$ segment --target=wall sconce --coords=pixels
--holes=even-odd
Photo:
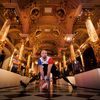
[[[36,60],[35,62],[36,66],[38,63]]]
[[[66,42],[71,43],[73,40],[73,34],[67,34],[64,39]]]

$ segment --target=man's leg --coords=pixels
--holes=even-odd
[[[52,76],[53,82],[53,84],[56,84],[56,76],[57,78],[56,66],[54,64],[51,69]]]
[[[50,77],[51,69],[53,65],[51,64],[49,64],[47,70],[47,78],[50,79]]]
[[[21,79],[20,83],[23,88],[25,88],[31,83],[36,80],[39,80],[40,79],[39,75],[40,77],[39,73],[38,75],[33,76],[29,81],[28,83],[24,83]]]
[[[77,86],[73,85],[69,80],[66,75],[65,70],[62,74],[62,78],[67,82],[74,88],[77,88]]]
[[[39,68],[40,76],[41,81],[43,78],[44,80],[44,69],[41,65]]]

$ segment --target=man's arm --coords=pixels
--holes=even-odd
[[[40,75],[41,79],[44,79],[44,74],[43,67],[42,63],[40,59],[38,59],[38,64]]]
[[[44,79],[44,75],[43,66],[41,65],[39,65],[39,69],[40,75],[42,78],[43,79]]]
[[[53,59],[51,57],[48,62],[48,66],[47,77],[48,79],[50,77],[51,69],[54,63]]]

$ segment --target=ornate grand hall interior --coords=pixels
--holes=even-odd
[[[0,100],[29,100],[27,99],[34,100],[61,100],[59,99],[68,100],[100,100],[100,0],[0,0]],[[39,85],[40,79],[40,71],[38,65],[38,59],[40,58],[42,49],[43,50],[47,51],[48,55],[53,59],[54,65],[53,70],[54,74],[50,74],[50,81],[49,88],[42,92]],[[23,89],[21,85],[25,85],[31,78],[35,78],[28,86]]]

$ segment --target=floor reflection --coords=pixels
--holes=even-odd
[[[67,84],[59,83],[55,84],[57,85],[52,84],[52,81],[50,84],[50,89],[48,90],[40,91],[39,88],[38,82],[34,83],[33,83],[29,85],[26,89],[22,91],[23,90],[19,87],[15,87],[0,89],[0,100],[34,100],[32,99],[37,100],[60,100],[58,99],[62,100],[60,99],[65,100],[65,99],[72,100],[79,100],[77,99],[82,100],[100,100],[100,90],[95,90],[91,89],[81,88],[78,87],[77,89],[73,89],[72,86],[66,83]],[[60,82],[62,82],[61,80]]]

